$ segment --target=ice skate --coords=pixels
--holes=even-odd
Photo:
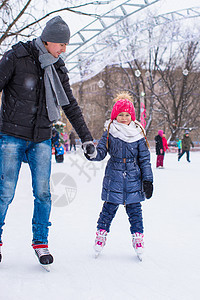
[[[0,263],[2,259],[1,249],[2,247],[2,243],[0,243]]]
[[[53,257],[50,253],[47,244],[33,244],[32,246],[35,251],[36,256],[37,256],[39,261],[41,265],[45,270],[49,272],[50,270],[50,266],[53,262]]]
[[[104,247],[106,243],[107,231],[103,229],[99,229],[98,231],[97,229],[95,243],[94,247],[95,253],[95,258],[97,258],[103,249],[103,247]]]
[[[137,255],[138,258],[141,262],[142,260],[143,254],[144,244],[143,237],[145,236],[141,233],[137,233],[139,232],[132,234],[132,240],[133,246]]]

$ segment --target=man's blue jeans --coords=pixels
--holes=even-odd
[[[2,227],[5,223],[4,222],[8,208],[14,197],[16,186],[21,165],[25,155],[31,171],[32,179],[32,185],[34,198],[34,209],[32,223],[33,239],[33,243],[37,242],[48,243],[48,228],[51,224],[49,221],[49,217],[51,209],[50,179],[51,167],[51,140],[47,140],[39,143],[32,142],[19,138],[0,133],[0,243],[2,240]]]

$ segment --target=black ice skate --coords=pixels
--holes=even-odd
[[[54,263],[53,262],[53,257],[50,253],[47,244],[32,244],[32,246],[35,251],[35,253],[38,258],[41,265],[45,270],[50,271],[50,264]]]

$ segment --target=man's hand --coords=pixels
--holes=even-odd
[[[97,151],[95,147],[93,142],[91,141],[86,141],[88,142],[84,142],[82,145],[82,147],[84,151],[85,156],[90,159],[96,158],[97,154]]]

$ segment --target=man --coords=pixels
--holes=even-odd
[[[8,207],[14,198],[15,190],[22,161],[25,155],[31,170],[34,201],[34,209],[32,223],[33,238],[32,242],[32,246],[36,253],[41,264],[46,265],[53,263],[53,257],[50,253],[48,247],[48,228],[51,224],[49,218],[51,207],[50,181],[51,163],[51,140],[52,124],[60,118],[60,105],[82,141],[84,150],[91,158],[96,150],[94,149],[93,139],[86,125],[79,106],[71,91],[67,70],[63,61],[59,56],[65,51],[70,38],[70,31],[68,26],[59,15],[48,21],[40,37],[26,43],[20,42],[12,47],[3,57],[0,62],[0,91],[3,91],[2,96],[2,100],[0,124],[0,259],[1,261],[2,234],[2,230]]]
[[[179,157],[178,155],[178,160],[179,162],[181,158],[186,152],[186,157],[188,162],[190,162],[190,146],[192,145],[193,148],[194,146],[194,145],[189,135],[189,131],[187,130],[186,130],[182,140],[182,153],[180,153]]]

